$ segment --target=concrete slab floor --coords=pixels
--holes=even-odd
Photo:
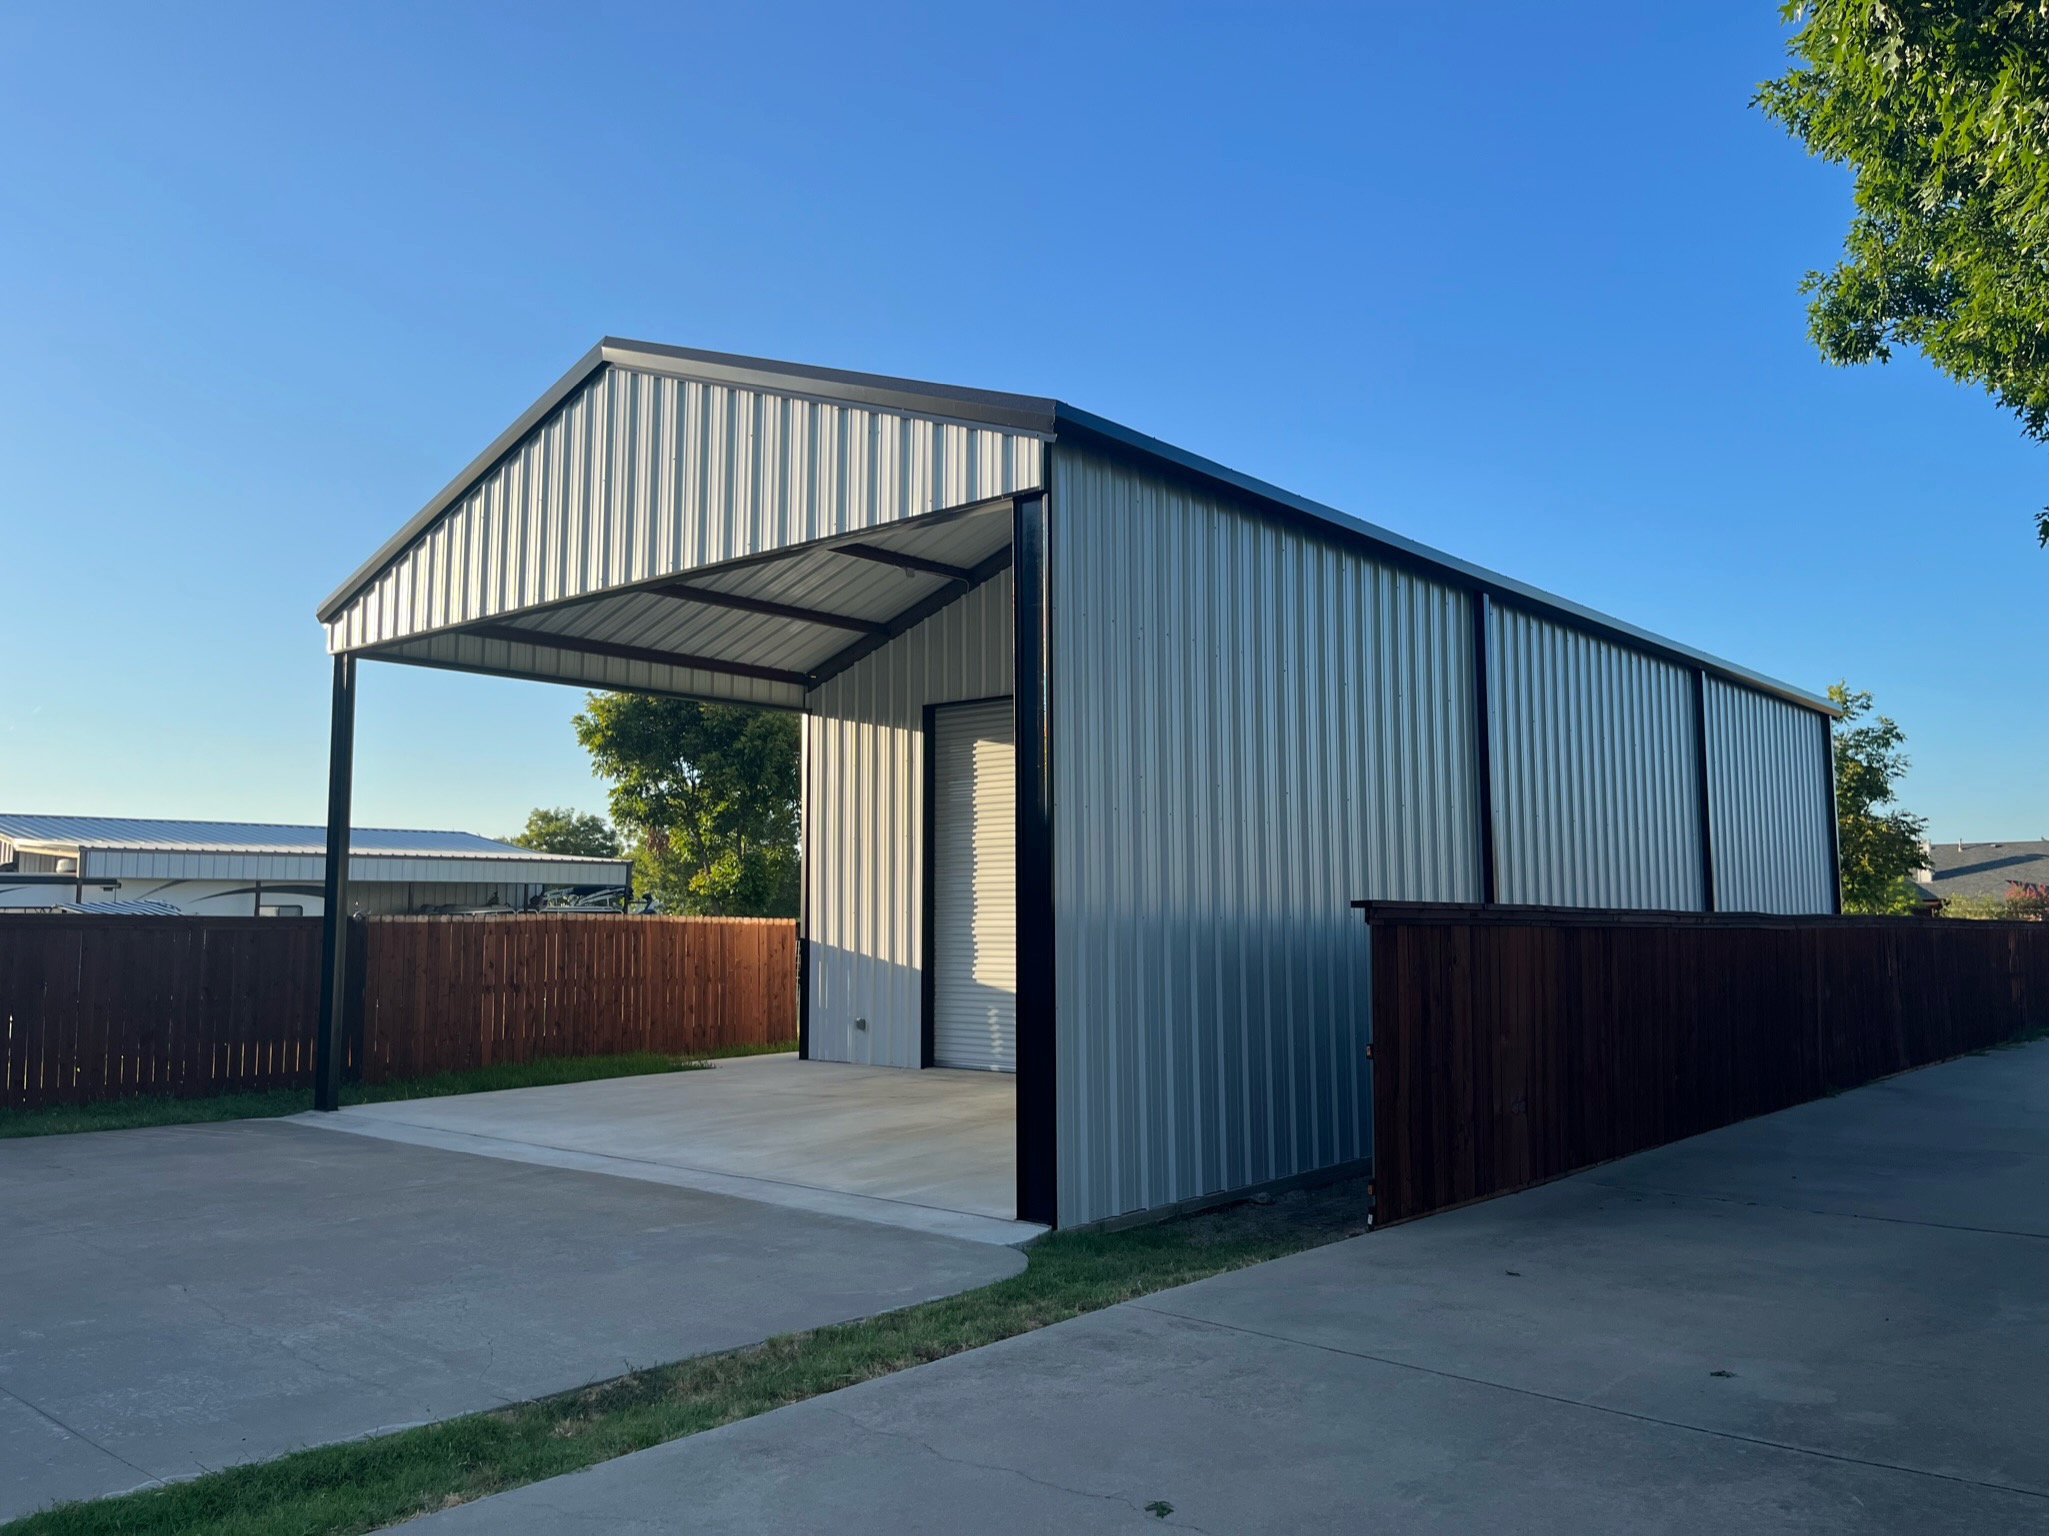
[[[0,1521],[58,1499],[96,1496],[293,1449],[517,1401],[655,1364],[954,1293],[1018,1272],[1024,1259],[1010,1250],[675,1188],[255,1121],[0,1141]]]
[[[1015,1079],[1006,1074],[864,1067],[775,1056],[720,1061],[710,1070],[352,1107],[336,1114],[295,1116],[296,1123],[491,1156],[691,1187],[974,1240],[1016,1246],[1045,1229],[1015,1222]]]
[[[2049,1513],[2049,1347],[2041,1216],[2049,1177],[2049,1046],[2041,1043],[1953,1063],[1636,1157],[1541,1188],[1199,1283],[425,1519],[421,1536],[590,1529],[633,1533],[831,1529],[839,1536],[973,1529],[991,1536],[1047,1530],[1691,1532],[2040,1532]]]

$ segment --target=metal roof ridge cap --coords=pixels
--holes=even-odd
[[[935,416],[974,426],[991,426],[1043,436],[1054,433],[1058,402],[1049,398],[922,380],[606,336],[598,348],[609,363],[706,383],[731,383],[787,395],[807,395],[834,403],[883,406],[913,414]]]
[[[1055,420],[1122,444],[1161,461],[1310,516],[1427,565],[1463,578],[1467,584],[1504,598],[1590,624],[1685,658],[1730,681],[1759,689],[1813,711],[1839,719],[1843,713],[1827,699],[1787,683],[1437,549],[1356,516],[1265,481],[1063,401],[1055,401]]]

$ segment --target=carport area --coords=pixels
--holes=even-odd
[[[101,1496],[319,1444],[516,1402],[649,1366],[951,1294],[1017,1273],[1024,1256],[1009,1248],[654,1181],[326,1131],[274,1119],[0,1141],[0,1522],[58,1500]],[[772,1062],[658,1080],[664,1084],[773,1076]]]
[[[314,1103],[336,1130],[691,1187],[1001,1242],[1018,1240],[1012,1217],[1056,1222],[1049,912],[1046,847],[1041,601],[1052,402],[607,339],[575,366],[334,592],[320,610],[334,664],[322,996]],[[790,712],[802,718],[797,1063],[718,1070],[715,1084],[591,1085],[508,1102],[337,1112],[342,1072],[351,802],[359,662],[373,661]]]
[[[386,1140],[692,1189],[978,1242],[1017,1246],[1046,1229],[1015,1221],[1014,1077],[998,1073],[939,1070],[909,1072],[778,1055],[723,1061],[706,1070],[360,1106],[297,1118],[306,1125]]]

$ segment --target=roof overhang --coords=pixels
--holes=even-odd
[[[806,692],[867,651],[1007,567],[1014,498],[1044,488],[1044,446],[1064,441],[1132,459],[1451,586],[1832,716],[1840,713],[1824,698],[1494,572],[1060,401],[609,338],[584,357],[321,604],[332,649],[406,663],[802,709]],[[645,558],[646,530],[619,529],[665,494],[663,515],[696,493],[692,512],[744,524],[736,536]],[[507,576],[488,546],[547,536],[576,540],[585,567],[566,579]],[[849,457],[860,458],[866,496],[823,488],[830,474],[847,480]],[[557,556],[521,547],[528,566]]]

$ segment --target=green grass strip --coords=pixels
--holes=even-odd
[[[1061,1321],[1145,1294],[1311,1247],[1362,1231],[1366,1186],[1358,1181],[1113,1233],[1055,1233],[1031,1247],[1026,1271],[990,1286],[856,1322],[776,1337],[754,1346],[647,1370],[563,1394],[367,1439],[308,1450],[153,1490],[51,1508],[0,1528],[13,1536],[351,1536],[696,1433]]]
[[[794,1041],[775,1044],[735,1046],[687,1056],[656,1053],[551,1058],[443,1073],[375,1085],[344,1085],[341,1102],[346,1105],[454,1095],[691,1070],[710,1060],[791,1051]],[[311,1109],[311,1089],[282,1089],[187,1098],[141,1095],[70,1106],[0,1109],[0,1138],[59,1134],[284,1116]]]

